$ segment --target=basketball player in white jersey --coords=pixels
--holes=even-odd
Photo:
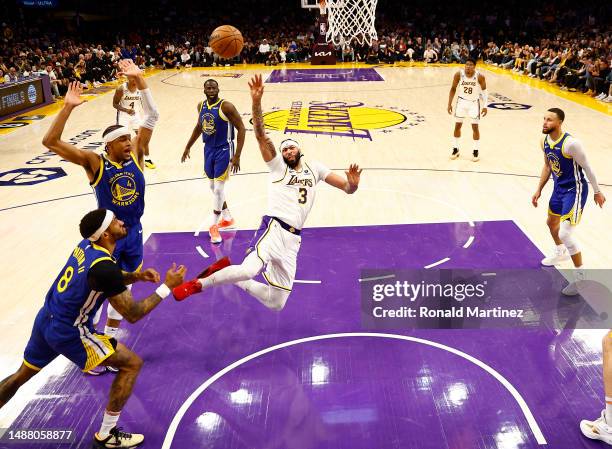
[[[269,178],[269,191],[267,215],[263,217],[261,226],[256,232],[242,264],[230,266],[227,258],[221,259],[211,266],[195,279],[184,283],[173,290],[176,300],[182,300],[191,295],[216,285],[233,283],[253,296],[270,309],[279,311],[284,307],[292,288],[295,276],[297,255],[301,244],[301,230],[313,205],[316,191],[316,184],[323,181],[350,194],[354,193],[358,187],[361,171],[356,164],[351,164],[346,174],[346,179],[317,162],[304,160],[298,143],[291,139],[284,140],[277,151],[273,143],[265,133],[261,103],[264,88],[261,75],[255,75],[249,84],[251,90],[253,123],[261,154],[270,171]],[[251,279],[262,271],[267,285]]]
[[[116,124],[124,126],[137,133],[143,121],[143,109],[141,99],[141,94],[132,78],[127,81],[116,88],[113,100],[113,106],[117,111],[116,120]],[[156,167],[149,155],[149,141],[144,142],[145,166],[150,169],[155,169]]]
[[[452,102],[458,87],[459,88],[454,113],[455,120],[454,137],[454,144],[451,156],[451,160],[459,158],[459,140],[461,136],[461,130],[464,119],[470,119],[472,125],[474,145],[472,161],[477,162],[479,159],[479,142],[480,138],[479,127],[480,116],[485,117],[487,113],[488,92],[487,94],[485,77],[475,70],[476,62],[473,58],[468,58],[464,69],[455,73],[449,95],[447,110],[449,114],[453,113]]]

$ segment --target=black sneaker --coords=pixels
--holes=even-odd
[[[450,158],[453,159],[453,160],[458,158],[459,156],[459,152],[458,148],[453,148],[452,154],[451,154]]]
[[[146,168],[150,169],[154,169],[157,167],[151,159],[145,159],[145,164]]]
[[[475,162],[479,161],[479,150],[474,150],[473,153],[472,161]]]
[[[105,449],[110,448],[114,449],[125,448],[132,448],[141,444],[144,440],[144,435],[140,434],[133,434],[121,431],[121,428],[114,427],[106,438],[102,440],[98,438],[97,433],[94,438],[92,449]]]

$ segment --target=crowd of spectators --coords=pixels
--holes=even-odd
[[[214,17],[207,11],[196,11],[185,1],[109,1],[102,10],[74,14],[51,20],[49,14],[22,8],[9,9],[7,22],[2,23],[0,49],[0,83],[9,83],[28,76],[49,75],[54,96],[64,95],[70,81],[80,81],[84,87],[95,87],[116,77],[117,60],[130,57],[141,67],[155,67],[172,70],[183,67],[225,65],[239,63],[261,63],[269,65],[309,61],[314,40],[315,22],[319,10],[303,10],[291,2],[274,2],[270,0],[242,0],[240,10],[226,2],[217,4]],[[554,3],[500,3],[486,8],[475,2],[458,1],[433,5],[424,0],[407,3],[399,0],[379,0],[376,21],[379,40],[369,45],[352,44],[335,49],[338,60],[376,64],[421,61],[428,63],[464,63],[467,58],[482,59],[491,64],[559,85],[562,89],[581,91],[605,101],[612,101],[610,88],[612,49],[612,18],[606,2],[597,0],[579,8],[565,0]],[[241,55],[231,60],[220,60],[208,45],[208,35],[220,21],[233,24],[242,31],[245,40]]]

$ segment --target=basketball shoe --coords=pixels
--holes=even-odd
[[[195,279],[188,281],[174,288],[172,291],[174,297],[177,301],[181,301],[192,295],[202,291],[202,286],[199,280],[207,277],[231,264],[230,258],[226,256],[218,260],[209,266],[200,273],[198,275]]]
[[[217,226],[220,232],[221,231],[228,230],[233,228],[235,224],[235,220],[232,218],[228,219],[222,219],[217,225]]]
[[[565,246],[560,245],[556,246],[552,254],[542,259],[541,264],[545,266],[553,266],[569,259],[570,257]]]
[[[472,161],[474,162],[478,162],[480,160],[479,155],[479,150],[473,150],[473,154]]]
[[[604,441],[604,442],[612,446],[612,428],[607,424],[605,416],[606,413],[605,408],[602,412],[600,417],[593,421],[585,420],[580,421],[580,429],[583,435],[591,439]]]
[[[145,164],[146,168],[151,169],[156,169],[156,166],[154,162],[150,159],[145,159]]]
[[[144,435],[140,434],[134,434],[122,431],[121,428],[114,427],[105,439],[99,439],[97,433],[94,437],[92,449],[123,448],[132,448],[141,444],[144,440]]]
[[[220,243],[222,242],[222,238],[219,232],[219,228],[217,224],[213,224],[209,229],[209,231],[210,239],[211,243]]]
[[[457,159],[459,156],[459,149],[457,148],[453,148],[452,153],[450,157],[453,160]]]

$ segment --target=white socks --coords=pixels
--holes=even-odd
[[[115,427],[118,421],[121,412],[110,412],[105,410],[101,427],[98,433],[98,437],[101,439],[105,439],[109,434],[111,429]]]
[[[460,149],[459,148],[459,144],[460,138],[458,137],[454,137],[454,148]]]
[[[475,151],[479,151],[479,140],[475,140],[473,141],[474,145],[474,149]]]
[[[606,409],[605,416],[606,422],[608,425],[612,425],[612,397],[605,396]]]

